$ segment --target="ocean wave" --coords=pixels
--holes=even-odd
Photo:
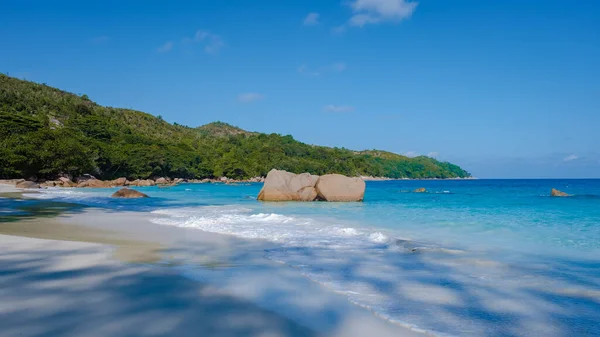
[[[314,247],[321,246],[347,248],[358,248],[387,243],[390,238],[380,231],[355,228],[344,224],[301,216],[286,215],[272,212],[255,212],[249,208],[234,206],[204,206],[191,208],[175,208],[161,209],[151,212],[155,217],[150,220],[157,224],[199,229],[209,232],[231,235],[243,238],[254,239],[261,239],[281,243],[288,246],[300,246]]]
[[[384,243],[388,241],[389,239],[388,237],[380,232],[376,232],[369,235],[369,240],[376,243]]]
[[[96,198],[105,196],[101,193],[85,192],[73,189],[61,188],[48,188],[46,189],[42,189],[33,193],[24,193],[23,196],[32,199],[49,200],[56,199],[54,200],[75,201]]]

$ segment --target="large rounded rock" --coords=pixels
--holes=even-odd
[[[14,186],[18,188],[31,189],[39,189],[40,187],[40,185],[34,182],[30,181],[21,181],[23,182],[19,182]]]
[[[566,197],[570,196],[570,195],[564,192],[554,189],[552,189],[551,192],[551,196],[556,197]]]
[[[166,178],[162,177],[155,179],[155,183],[158,185],[166,185],[170,183]]]
[[[112,194],[113,199],[114,198],[148,198],[148,195],[145,194],[135,190],[127,188],[123,188]]]
[[[118,178],[112,181],[112,185],[115,186],[125,186],[127,183],[127,179],[123,177],[119,178]]]
[[[306,173],[300,174],[296,174],[284,171],[276,170],[274,169],[269,172],[265,180],[264,185],[258,196],[258,200],[267,201],[311,201],[315,200],[317,193],[314,187],[319,177]]]
[[[355,177],[352,178],[337,174],[327,174],[329,175],[324,175],[319,178],[316,184],[316,189],[318,194],[318,198],[321,200],[333,202],[349,202],[362,201],[364,198],[365,187],[366,187],[365,183],[361,178]]]

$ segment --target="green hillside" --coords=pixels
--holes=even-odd
[[[393,178],[443,178],[468,177],[469,173],[455,165],[426,157],[410,158],[383,151],[358,151],[309,145],[295,140],[290,136],[249,132],[222,122],[211,123],[197,128],[168,123],[157,117],[139,111],[101,106],[91,101],[86,95],[80,96],[41,84],[21,80],[0,74],[0,178],[54,178],[61,174],[77,175],[91,173],[103,179],[126,177],[132,179],[159,176],[190,178],[208,178],[224,176],[239,179],[265,175],[272,167],[298,173],[309,172],[315,174],[338,173],[349,175],[383,176]]]

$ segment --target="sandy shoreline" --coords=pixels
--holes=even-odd
[[[377,318],[368,311],[349,303],[344,296],[332,293],[295,272],[262,258],[265,243],[240,241],[234,238],[188,229],[153,225],[143,213],[125,212],[110,212],[94,209],[76,214],[0,224],[0,288],[11,290],[0,293],[0,335],[5,336],[115,336],[119,335],[226,336],[420,336],[423,335]],[[226,268],[235,276],[225,279],[217,285],[205,282],[197,275],[206,275],[210,280],[211,270]]]

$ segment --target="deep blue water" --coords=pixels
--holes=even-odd
[[[114,200],[109,198],[113,190],[54,189],[30,197],[113,209],[138,211],[148,215],[153,222],[161,225],[186,227],[245,238],[267,240],[274,244],[265,253],[266,258],[294,268],[310,279],[347,296],[352,302],[370,309],[380,316],[395,322],[442,334],[461,336],[596,336],[600,335],[600,180],[432,180],[369,182],[363,203],[262,203],[254,200],[262,184],[185,184],[168,188],[149,187],[139,189],[153,198],[133,200]],[[557,188],[574,196],[565,198],[549,197],[551,188]],[[14,208],[15,201],[0,200],[0,208],[6,212]],[[411,193],[418,187],[425,187],[429,193]]]

